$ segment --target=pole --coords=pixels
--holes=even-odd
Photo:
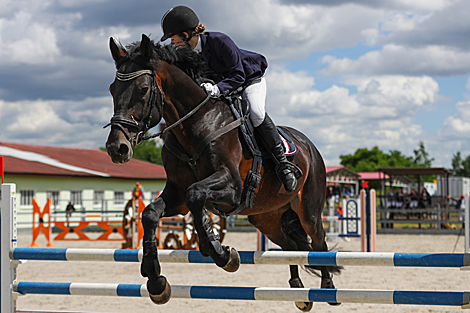
[[[0,156],[0,174],[2,178],[2,184],[4,184],[4,163],[3,156]]]
[[[13,298],[13,283],[16,278],[16,268],[10,258],[9,251],[17,247],[16,218],[16,184],[2,184],[1,188],[2,194],[1,208],[0,212],[1,216],[1,249],[0,253],[1,273],[0,292],[1,296],[0,307],[2,313],[11,313],[16,312],[16,302]]]
[[[469,206],[470,198],[469,200],[470,194],[469,192],[467,192],[467,196],[465,199],[465,216],[464,223],[463,228],[464,226],[465,240],[465,253],[470,253],[470,226],[469,228],[470,222],[470,213]]]
[[[375,190],[363,189],[361,192],[361,248],[362,252],[375,252],[376,230],[376,203]]]

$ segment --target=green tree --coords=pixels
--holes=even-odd
[[[141,144],[134,147],[133,152],[133,158],[141,160],[150,162],[156,164],[163,165],[161,154],[162,147],[157,147],[157,143],[155,139],[151,139],[145,141]],[[106,147],[100,147],[100,150],[106,151]]]
[[[150,162],[156,164],[163,165],[161,154],[162,147],[157,147],[157,144],[155,139],[151,139],[145,141],[141,144],[134,147],[134,149],[133,158],[141,160]]]
[[[375,172],[378,168],[391,167],[431,167],[434,158],[430,158],[428,153],[425,148],[424,143],[420,142],[417,150],[414,150],[414,157],[410,157],[403,155],[399,150],[390,150],[389,153],[385,153],[376,146],[371,149],[363,148],[357,149],[354,154],[340,155],[341,164],[354,171],[359,172]],[[470,164],[470,157],[469,159],[469,166]]]
[[[414,159],[414,163],[415,163],[420,167],[431,167],[431,165],[434,160],[434,158],[429,158],[429,155],[426,150],[423,142],[421,141],[420,140],[418,150],[413,150],[415,155]]]
[[[470,177],[470,155],[464,159],[463,160],[460,152],[458,152],[453,156],[452,163],[452,172],[453,170],[455,176],[468,177]]]
[[[359,172],[375,172],[378,168],[385,167],[416,167],[416,165],[411,157],[407,157],[397,150],[390,150],[388,155],[377,148],[376,146],[371,149],[363,148],[357,149],[353,155],[340,155],[341,164],[354,171]]]

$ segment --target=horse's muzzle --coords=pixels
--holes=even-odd
[[[121,136],[116,136],[115,140],[111,140],[111,133],[106,144],[107,153],[108,153],[114,163],[122,164],[127,162],[131,159],[133,154],[133,150],[130,143],[126,139],[122,140]]]

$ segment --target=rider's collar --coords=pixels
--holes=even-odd
[[[194,51],[198,52],[199,53],[203,52],[202,51],[202,46],[200,38],[199,37],[195,48],[194,47]]]

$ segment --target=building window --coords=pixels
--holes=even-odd
[[[34,190],[21,190],[20,193],[21,198],[20,203],[20,207],[25,207],[31,208],[33,205]]]
[[[72,204],[73,204],[75,208],[81,208],[82,204],[82,191],[71,191],[71,198],[70,200]]]
[[[114,194],[114,205],[116,206],[120,206],[124,205],[125,200],[124,199],[124,192],[122,191],[115,191]]]
[[[96,207],[101,207],[103,206],[104,196],[104,191],[94,191],[93,202],[93,206]]]
[[[59,191],[47,191],[47,198],[50,199],[51,199],[51,204],[50,208],[56,210],[60,208],[59,205]]]

